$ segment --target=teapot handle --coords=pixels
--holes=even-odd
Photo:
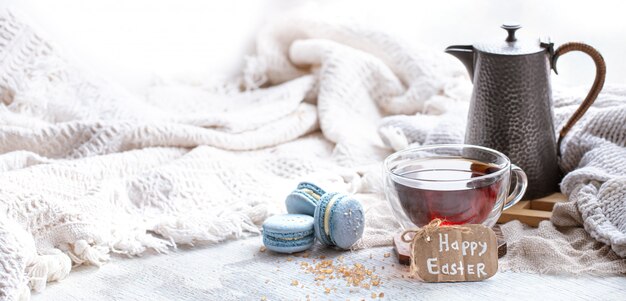
[[[586,97],[579,107],[561,130],[557,142],[557,152],[560,157],[560,145],[562,140],[575,124],[580,119],[593,103],[596,99],[604,84],[606,72],[606,65],[602,56],[596,49],[586,44],[577,42],[571,42],[562,45],[555,51],[552,60],[552,65],[557,75],[556,64],[559,57],[564,54],[573,51],[580,51],[590,56],[594,61],[596,68],[596,75],[592,86]]]

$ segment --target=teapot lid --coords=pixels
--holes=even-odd
[[[522,25],[516,24],[505,24],[500,27],[504,29],[508,32],[508,36],[501,43],[486,43],[473,45],[473,48],[483,52],[502,55],[521,55],[537,53],[546,50],[546,48],[542,47],[539,40],[531,41],[518,40],[515,34],[516,30],[520,29]]]

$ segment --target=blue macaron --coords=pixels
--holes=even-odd
[[[303,182],[298,185],[296,189],[288,195],[285,201],[286,208],[288,213],[293,214],[304,214],[308,215],[313,216],[316,208],[322,195],[326,193],[323,189],[311,183]]]
[[[313,225],[314,221],[312,216],[300,214],[286,214],[282,215],[277,215],[267,218],[263,224],[263,244],[270,250],[281,253],[291,253],[303,251],[309,249],[314,243],[315,238]]]
[[[359,201],[349,196],[340,193],[332,192],[323,195],[315,211],[314,218],[314,225],[315,235],[319,241],[328,246],[335,246],[342,249],[348,249],[361,238],[364,230],[364,212],[362,206]]]

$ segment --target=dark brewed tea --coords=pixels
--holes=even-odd
[[[499,171],[499,166],[462,158],[431,159],[424,160],[416,159],[394,169],[392,178],[397,191],[400,203],[404,211],[414,224],[420,227],[439,217],[446,224],[482,223],[494,209],[503,177],[488,177],[479,179],[469,180]]]

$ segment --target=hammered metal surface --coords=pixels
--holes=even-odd
[[[533,41],[527,42],[522,42],[518,41],[514,42],[507,42],[503,41],[499,43],[493,43],[477,44],[473,45],[475,49],[484,52],[492,54],[509,55],[519,55],[532,54],[545,51],[546,48],[540,47],[540,42],[538,39]]]
[[[558,190],[560,179],[560,172],[557,162],[557,150],[553,119],[552,103],[549,76],[550,72],[547,52],[519,56],[498,55],[476,52],[475,57],[474,89],[469,112],[465,143],[479,145],[499,150],[508,156],[512,162],[522,168],[528,176],[529,184],[525,198],[539,198]]]

